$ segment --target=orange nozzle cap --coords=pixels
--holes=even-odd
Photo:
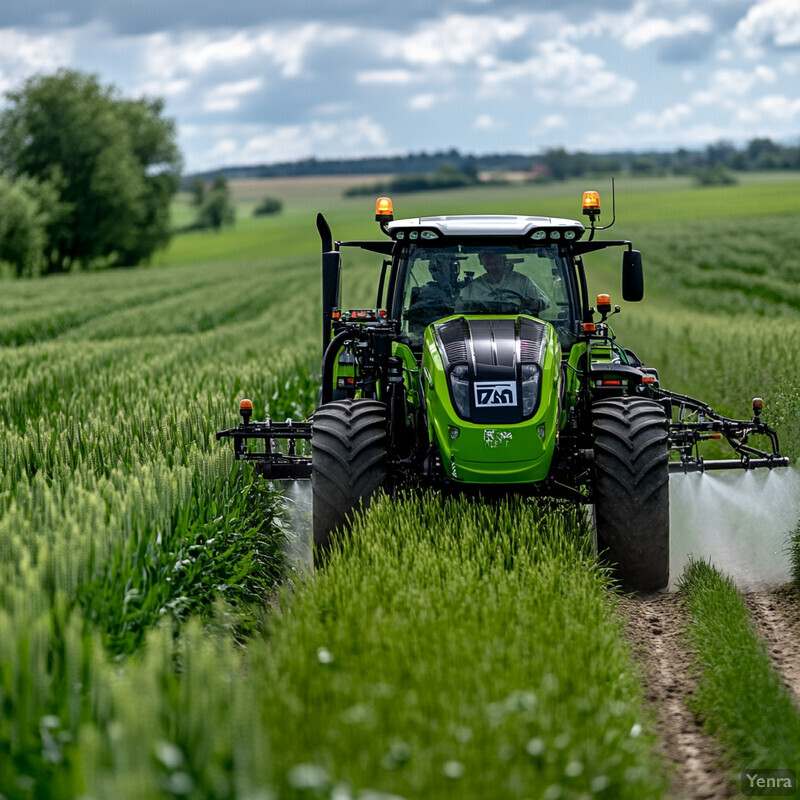
[[[376,212],[375,217],[376,221],[383,222],[392,221],[393,217],[393,204],[391,198],[387,197],[379,197],[376,202]]]

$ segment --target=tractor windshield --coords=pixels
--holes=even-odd
[[[516,245],[467,245],[427,248],[411,244],[402,256],[398,278],[403,291],[401,315],[403,336],[413,346],[420,346],[425,328],[438,319],[454,314],[530,314],[554,325],[564,348],[570,346],[575,340],[575,320],[579,319],[578,302],[571,270],[571,258],[559,245],[535,246],[521,248]]]

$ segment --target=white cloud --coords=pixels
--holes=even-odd
[[[489,114],[484,113],[479,115],[475,120],[472,127],[476,130],[489,132],[498,130],[499,128],[504,127],[494,117]]]
[[[568,126],[568,122],[565,116],[561,114],[556,113],[545,116],[540,125],[540,129],[544,132],[548,132],[563,129]]]
[[[800,45],[800,4],[795,0],[758,0],[738,23],[735,33],[736,38],[741,42],[747,44],[773,44],[779,47],[788,47]]]
[[[708,89],[696,92],[692,96],[692,102],[698,105],[711,105],[724,103],[730,100],[744,97],[760,84],[769,84],[775,82],[777,73],[771,68],[760,64],[753,70],[720,69],[713,73],[709,81]]]
[[[220,112],[233,111],[239,108],[243,96],[258,91],[264,82],[260,76],[236,82],[221,84],[210,90],[206,95],[203,110],[211,112]]]
[[[357,73],[355,77],[357,83],[362,84],[407,85],[419,78],[407,69],[380,69],[378,70],[368,70]]]
[[[665,1],[639,0],[629,9],[621,12],[607,11],[599,11],[585,20],[574,23],[563,24],[560,38],[575,41],[591,38],[613,38],[621,41],[627,49],[637,50],[657,42],[699,34],[711,33],[714,27],[712,21],[707,15],[694,11],[682,13],[685,2],[672,3],[672,15],[665,15]]]
[[[451,14],[436,20],[428,21],[420,25],[415,33],[407,36],[392,35],[380,49],[387,58],[398,58],[407,63],[418,66],[462,65],[490,60],[499,46],[524,36],[528,28],[530,17],[517,17],[506,19],[499,16],[474,16]]]
[[[640,49],[658,40],[680,38],[688,35],[709,33],[712,29],[711,19],[702,14],[690,14],[673,20],[662,18],[651,18],[646,4],[639,2],[631,13],[630,21],[622,27],[621,40],[625,46],[631,49]]]
[[[760,98],[757,102],[754,109],[759,117],[765,116],[775,120],[784,121],[790,121],[800,116],[800,99],[796,98],[790,98],[780,95],[770,95]]]
[[[692,111],[689,105],[681,103],[658,112],[641,112],[634,116],[633,125],[640,128],[661,133],[683,128],[687,119],[692,116]]]
[[[318,48],[342,43],[357,35],[357,29],[311,23],[298,26],[250,31],[222,31],[175,34],[162,32],[142,37],[144,63],[148,74],[163,80],[180,74],[199,75],[223,68],[233,68],[250,61],[266,59],[274,65],[282,78],[296,78],[303,72],[308,55]]]
[[[218,129],[216,142],[203,155],[203,160],[208,166],[238,164],[271,163],[296,160],[312,156],[331,157],[352,156],[383,151],[388,147],[388,140],[382,126],[366,115],[353,120],[314,122],[303,124],[266,127],[262,129],[244,129],[227,126]]]
[[[482,79],[486,87],[501,87],[508,84],[521,82],[528,86],[532,94],[546,102],[556,102],[568,105],[596,106],[610,104],[618,105],[628,102],[636,92],[637,84],[631,79],[609,70],[601,58],[565,42],[547,41],[538,45],[538,54],[529,60],[514,63],[505,62],[484,73]]]
[[[12,28],[0,29],[0,71],[2,83],[0,87],[4,91],[12,87],[18,80],[39,72],[51,72],[60,67],[69,64],[75,51],[76,40],[81,33],[76,30],[68,30],[58,35],[49,34],[43,35],[36,35]]]
[[[159,80],[153,79],[147,80],[137,86],[135,90],[135,94],[140,95],[163,97],[176,97],[183,94],[190,88],[191,84],[189,80],[184,78],[174,78],[169,80]]]
[[[413,96],[409,101],[408,104],[409,109],[416,111],[428,110],[436,105],[437,99],[437,95],[432,93],[424,93]]]

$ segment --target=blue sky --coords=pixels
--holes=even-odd
[[[457,148],[463,152],[539,152],[554,146],[595,151],[693,148],[723,139],[739,144],[759,135],[794,143],[800,138],[800,0],[528,0],[407,0],[393,4],[361,0],[259,0],[138,0],[126,4],[102,0],[71,0],[68,6],[39,0],[0,8],[0,92],[16,88],[25,77],[67,67],[93,72],[128,96],[155,95],[166,99],[166,114],[176,120],[187,172],[234,165]]]

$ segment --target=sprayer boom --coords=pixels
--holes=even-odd
[[[310,440],[312,436],[311,423],[288,420],[284,422],[274,422],[269,420],[261,422],[251,422],[248,415],[242,413],[243,421],[239,426],[216,433],[216,439],[232,438],[236,460],[248,461],[254,464],[259,474],[269,479],[281,480],[311,479],[311,455],[304,452],[304,442]],[[251,451],[247,443],[252,440],[260,440],[264,442],[263,450]],[[285,453],[274,448],[278,440],[285,440],[287,444]]]
[[[669,423],[670,451],[680,455],[680,460],[669,462],[669,472],[703,472],[708,470],[773,468],[789,466],[789,458],[781,456],[777,433],[760,418],[763,405],[761,398],[753,398],[753,420],[738,420],[722,416],[711,409],[707,404],[690,397],[659,389],[659,393],[672,419]],[[698,447],[701,442],[724,439],[739,458],[707,460],[699,455]],[[765,436],[769,440],[770,450],[759,449],[748,443],[751,435]]]

